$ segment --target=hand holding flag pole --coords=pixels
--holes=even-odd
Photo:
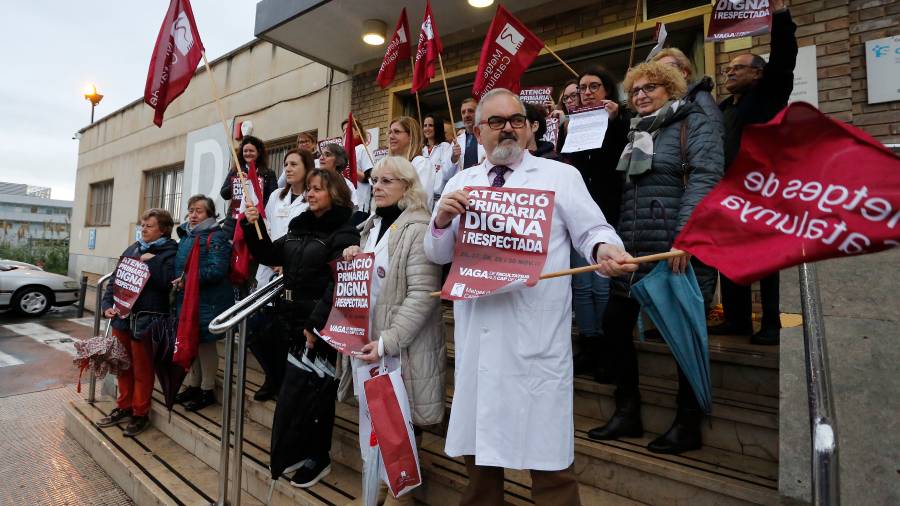
[[[223,109],[221,105],[218,92],[208,60],[203,50],[202,58],[209,77],[212,94],[226,137],[230,142],[231,136],[228,128]],[[229,151],[231,152],[233,161],[242,187],[244,196],[249,195],[249,189],[246,178],[242,169],[240,161],[237,156],[236,150],[229,146]],[[254,224],[257,233],[258,239],[262,240],[262,236],[258,220]]]
[[[688,255],[687,251],[673,250],[667,252],[632,258],[624,263],[637,265],[647,263],[676,258]],[[600,264],[591,265],[554,272],[541,275],[539,279],[543,280],[595,271],[600,269]],[[442,292],[439,291],[429,294],[433,297],[439,297]]]

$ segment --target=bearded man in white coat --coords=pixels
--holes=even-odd
[[[571,344],[571,294],[569,277],[540,281],[536,286],[454,303],[455,335],[455,387],[445,451],[450,456],[464,456],[470,480],[460,504],[503,504],[503,468],[531,470],[532,496],[536,504],[580,505],[573,468],[574,454],[573,375]],[[635,270],[619,238],[589,194],[579,173],[572,166],[530,155],[526,149],[530,130],[523,105],[516,94],[497,88],[484,96],[475,113],[475,131],[486,152],[486,161],[457,174],[449,181],[433,214],[430,230],[425,239],[425,253],[431,261],[441,264],[451,263],[460,219],[468,204],[465,186],[499,186],[555,191],[555,199],[545,273],[569,268],[571,243],[586,257],[600,263],[599,275],[616,276]]]

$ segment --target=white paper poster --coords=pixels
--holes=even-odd
[[[879,103],[900,100],[900,35],[868,41],[866,43],[867,94],[869,104]]]
[[[604,107],[568,115],[567,134],[565,142],[561,153],[569,153],[583,151],[602,147],[609,121],[608,112]]]
[[[794,82],[792,94],[789,99],[789,103],[800,102],[805,102],[819,108],[818,95],[817,58],[815,45],[804,46],[799,48],[796,63],[794,70]],[[769,54],[765,54],[761,56],[768,62]]]

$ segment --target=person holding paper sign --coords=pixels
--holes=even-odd
[[[679,100],[686,92],[687,84],[679,71],[660,62],[641,63],[630,70],[625,79],[625,86],[630,98],[630,106],[639,114],[631,121],[630,142],[623,152],[616,170],[625,176],[622,213],[618,228],[628,250],[634,257],[670,251],[674,238],[687,221],[699,201],[716,185],[723,175],[723,144],[699,105]],[[612,348],[616,387],[616,411],[606,425],[589,430],[588,437],[598,440],[643,436],[638,383],[638,363],[633,338],[633,330],[640,314],[640,304],[630,296],[631,287],[655,266],[646,264],[629,277],[614,279],[612,294],[603,322],[604,333]],[[675,454],[701,447],[700,424],[703,414],[688,381],[679,366],[678,412],[670,430],[647,445],[651,452]],[[690,261],[690,255],[668,260],[672,272],[684,274]],[[698,279],[714,277],[714,271],[695,262],[693,268]],[[711,299],[714,283],[699,281],[700,287],[708,287],[703,299]]]
[[[375,363],[386,355],[400,358],[402,375],[408,396],[417,444],[421,444],[422,427],[441,423],[443,418],[445,389],[444,378],[446,359],[439,299],[432,297],[431,292],[440,289],[441,268],[427,259],[424,250],[424,239],[431,216],[426,206],[426,193],[420,184],[414,168],[405,158],[392,156],[380,161],[372,173],[375,212],[363,226],[360,244],[346,249],[342,255],[348,261],[361,252],[375,253],[371,291],[370,336],[375,340],[364,346],[362,360]],[[338,399],[343,401],[351,395],[353,373],[360,361],[342,355]],[[392,496],[384,504],[412,504],[412,494],[406,494],[396,501]],[[356,385],[356,394],[360,394],[363,385]]]
[[[293,342],[291,353],[299,352],[305,340],[305,346],[334,365],[337,352],[317,338],[313,332],[323,328],[328,318],[333,298],[334,282],[329,262],[340,257],[345,248],[359,243],[359,233],[351,221],[353,209],[349,190],[338,172],[328,169],[314,169],[308,172],[306,181],[308,209],[290,221],[287,234],[273,242],[264,228],[261,241],[255,234],[253,225],[259,218],[258,209],[249,206],[240,225],[244,228],[251,253],[262,264],[283,266],[285,288],[281,297],[276,300],[276,311],[279,323]],[[312,486],[330,472],[330,433],[322,436],[323,443],[319,453],[310,458],[291,478],[292,485],[303,488]],[[331,403],[330,419],[322,427],[333,427],[333,399]],[[280,392],[284,392],[291,387],[285,381]]]
[[[537,504],[579,505],[578,487],[573,470],[574,451],[573,384],[571,326],[571,292],[568,279],[562,277],[540,282],[535,286],[482,297],[454,302],[455,334],[455,388],[445,452],[452,457],[464,455],[470,481],[460,504],[501,504],[503,500],[503,467],[532,470],[532,496]],[[634,271],[637,266],[624,264],[631,258],[622,247],[622,241],[591,198],[579,173],[569,165],[532,156],[526,149],[529,125],[519,96],[499,87],[485,94],[475,113],[475,132],[488,154],[485,162],[457,174],[448,184],[432,216],[430,230],[425,236],[425,254],[433,262],[441,264],[452,262],[460,221],[468,206],[466,187],[502,186],[555,192],[560,198],[555,199],[544,272],[568,269],[572,244],[586,257],[600,264],[599,272],[608,277]]]
[[[147,326],[154,314],[167,314],[169,310],[169,292],[174,276],[174,263],[178,245],[170,238],[174,223],[169,211],[155,208],[146,211],[141,217],[141,238],[123,252],[122,257],[136,258],[145,263],[149,270],[150,276],[139,296],[133,303],[129,314],[123,318],[118,316],[113,297],[115,281],[108,283],[100,308],[106,318],[111,319],[112,332],[127,351],[131,360],[131,367],[117,374],[118,396],[115,409],[107,416],[97,422],[98,427],[107,427],[121,423],[127,423],[124,435],[129,436],[137,435],[149,426],[149,412],[154,382],[154,371],[152,362],[142,342],[135,339]]]
[[[401,156],[410,161],[415,168],[421,184],[424,189],[434,188],[436,176],[434,166],[430,160],[422,155],[424,143],[424,139],[420,125],[412,117],[402,116],[393,120],[390,124],[388,136],[390,156]],[[428,209],[431,209],[433,201],[433,193],[428,191],[427,199]]]

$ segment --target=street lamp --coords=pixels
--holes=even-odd
[[[90,101],[92,105],[91,110],[91,125],[94,121],[94,113],[95,107],[99,104],[103,97],[103,95],[99,94],[94,84],[88,84],[85,88],[84,98],[89,101]]]

